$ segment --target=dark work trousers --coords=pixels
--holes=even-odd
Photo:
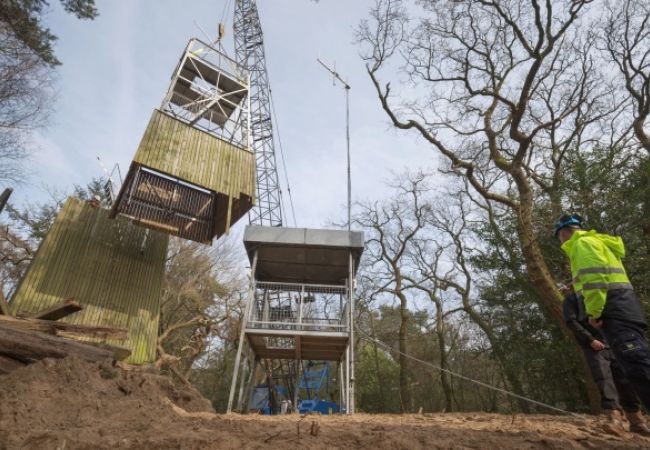
[[[604,317],[602,330],[618,362],[623,369],[630,383],[647,411],[650,411],[650,349],[644,334],[644,327],[633,322]]]
[[[612,410],[621,408],[627,412],[637,412],[640,408],[640,404],[635,391],[627,378],[625,373],[610,348],[606,348],[598,352],[587,346],[582,346],[583,351],[590,368],[595,382],[599,388],[601,399],[601,406],[603,410]]]

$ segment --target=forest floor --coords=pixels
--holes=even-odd
[[[650,440],[630,434],[615,436],[605,433],[597,419],[540,415],[506,415],[475,413],[388,415],[357,414],[352,416],[287,415],[283,416],[233,415],[215,414],[208,402],[192,389],[173,385],[167,377],[142,371],[116,369],[108,364],[92,364],[73,358],[60,360],[44,360],[0,377],[0,450],[51,449],[64,450],[87,449],[283,449],[291,448],[328,449],[471,449],[650,449]]]

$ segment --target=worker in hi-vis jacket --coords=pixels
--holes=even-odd
[[[560,240],[562,249],[569,257],[573,280],[572,284],[574,291],[583,302],[589,325],[597,330],[602,330],[604,336],[637,395],[646,409],[650,411],[650,349],[644,333],[647,326],[641,307],[628,278],[621,260],[625,254],[624,244],[620,237],[583,230],[581,217],[575,214],[562,216],[555,225],[555,235]],[[647,427],[640,411],[628,416],[632,431]]]
[[[650,436],[650,429],[645,422],[641,413],[641,404],[621,365],[616,359],[601,330],[589,325],[584,305],[581,299],[574,293],[568,293],[563,302],[563,313],[567,326],[573,333],[584,354],[595,382],[599,390],[603,412],[609,420],[616,433],[624,432],[620,418],[620,410],[624,411],[630,423],[630,431],[646,436]]]

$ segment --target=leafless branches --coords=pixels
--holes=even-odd
[[[28,132],[42,126],[48,113],[52,95],[51,88],[52,69],[8,29],[6,24],[0,21],[0,181],[19,181],[23,175],[23,163],[29,152]]]
[[[400,352],[409,353],[409,312],[423,308],[428,319],[428,325],[434,333],[439,366],[450,371],[458,361],[453,344],[469,338],[457,335],[461,328],[467,330],[474,327],[475,339],[486,341],[502,367],[504,376],[512,389],[522,393],[520,380],[507,363],[505,353],[501,351],[489,314],[481,305],[479,290],[475,286],[486,278],[477,273],[468,260],[483,244],[477,241],[473,226],[494,214],[489,203],[476,204],[463,194],[447,192],[436,196],[429,184],[430,175],[419,172],[400,176],[392,185],[399,194],[388,201],[359,206],[356,222],[367,230],[367,258],[362,269],[365,295],[387,303],[392,299],[397,301],[400,314],[398,342]],[[440,375],[445,411],[452,411],[456,403],[452,380],[444,370]],[[410,369],[400,358],[400,388],[407,399]],[[522,403],[524,411],[529,407]]]
[[[371,231],[371,236],[366,243],[368,264],[372,267],[363,281],[370,287],[373,295],[388,294],[399,300],[400,320],[399,336],[400,366],[400,388],[401,404],[403,412],[409,411],[411,405],[407,354],[407,335],[409,315],[407,290],[411,288],[408,283],[404,271],[412,242],[425,225],[430,205],[422,199],[423,193],[427,192],[427,177],[424,173],[408,174],[394,184],[399,193],[393,200],[384,204],[377,203],[365,205],[357,205],[360,211],[352,222]]]
[[[644,1],[624,0],[608,3],[606,20],[601,28],[604,54],[617,68],[622,78],[625,89],[629,95],[634,106],[632,110],[632,127],[635,135],[641,145],[646,151],[650,153],[650,137],[646,129],[646,122],[650,113],[650,4]]]
[[[563,164],[568,152],[584,151],[602,142],[623,142],[628,129],[614,119],[625,106],[626,100],[617,98],[616,89],[602,73],[590,13],[591,1],[487,0],[467,0],[409,3],[395,0],[377,2],[370,19],[359,27],[358,38],[363,47],[368,72],[383,109],[395,127],[416,132],[443,157],[446,172],[465,179],[473,191],[485,201],[497,204],[509,211],[518,223],[518,239],[526,260],[529,274],[546,308],[561,320],[556,290],[541,253],[535,232],[534,206],[542,194],[558,214],[563,205],[559,191]],[[394,94],[390,83],[382,83],[379,76],[396,71],[397,61],[400,72],[408,76],[411,84]]]
[[[242,277],[241,255],[234,239],[226,239],[219,241],[215,247],[208,247],[174,238],[170,243],[163,295],[161,301],[161,314],[158,344],[158,355],[157,366],[169,368],[183,383],[187,381],[195,364],[204,358],[210,358],[210,349],[216,343],[218,347],[221,342],[232,338],[237,319],[240,315],[245,281]]]

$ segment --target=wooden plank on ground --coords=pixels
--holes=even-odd
[[[89,341],[81,341],[85,344],[89,345],[112,352],[115,360],[122,361],[130,357],[132,353],[128,348],[105,344]],[[72,339],[76,339],[74,336]]]
[[[75,355],[89,361],[113,360],[122,357],[120,353],[123,349],[116,349],[105,345],[97,346],[43,333],[12,328],[8,327],[3,322],[0,326],[0,352],[11,357],[36,359],[51,358],[63,358],[69,355]]]
[[[4,355],[0,355],[0,374],[6,374],[14,370],[25,366],[26,364],[22,362]]]
[[[28,318],[16,318],[8,316],[0,316],[0,325],[11,328],[24,330],[28,330],[68,337],[72,336],[91,337],[106,339],[125,340],[128,336],[127,330],[125,329],[79,325],[55,321],[43,320]]]
[[[73,299],[70,298],[57,305],[53,307],[39,312],[31,316],[31,318],[35,319],[55,321],[74,313],[79,311],[83,309],[81,305]]]

